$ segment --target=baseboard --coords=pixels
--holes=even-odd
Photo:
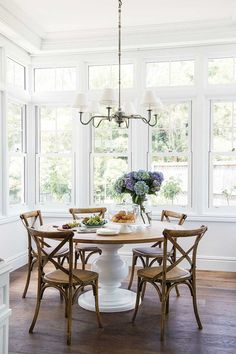
[[[236,272],[236,257],[231,257],[211,256],[203,256],[199,255],[197,258],[197,269],[202,270],[226,271],[232,272]],[[128,252],[119,252],[120,256],[130,265],[132,264],[132,253]],[[141,262],[140,264],[138,263],[141,267]]]
[[[27,264],[28,259],[27,254],[28,254],[26,250],[25,252],[18,253],[17,255],[10,257],[6,259],[5,260],[8,266],[9,265],[11,269],[11,271],[13,271],[21,267],[26,264]]]

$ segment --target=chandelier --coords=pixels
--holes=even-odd
[[[103,121],[108,121],[110,122],[115,121],[119,127],[124,124],[128,128],[131,119],[136,120],[140,120],[146,124],[152,127],[156,125],[158,120],[158,113],[161,109],[161,102],[159,98],[157,98],[152,90],[146,90],[143,96],[142,102],[142,106],[146,108],[147,112],[147,116],[145,117],[139,114],[136,114],[134,107],[131,102],[127,106],[129,107],[126,113],[123,111],[121,103],[121,14],[122,0],[118,0],[118,103],[116,99],[114,90],[110,88],[104,89],[100,102],[100,103],[106,107],[107,113],[106,115],[100,114],[94,114],[98,111],[97,106],[89,109],[88,102],[88,96],[84,93],[77,93],[74,101],[73,106],[78,112],[80,121],[83,125],[87,125],[91,123],[96,128],[100,126]],[[84,113],[90,113],[90,117],[88,120],[84,120]]]

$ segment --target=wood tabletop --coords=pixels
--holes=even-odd
[[[74,237],[74,242],[78,243],[101,244],[129,244],[142,243],[155,242],[163,238],[162,235],[164,229],[184,230],[184,227],[176,224],[172,223],[157,221],[153,221],[151,226],[144,228],[140,230],[135,229],[132,233],[114,235],[104,236],[98,235],[95,233],[79,233],[75,232]],[[41,230],[50,232],[54,231],[57,232],[57,228],[53,227],[53,224],[46,224],[38,228]]]

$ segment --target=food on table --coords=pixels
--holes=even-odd
[[[101,217],[97,215],[96,215],[89,217],[85,217],[82,222],[84,225],[92,227],[104,225],[106,222],[106,220],[105,220]]]
[[[136,219],[136,216],[134,212],[127,212],[123,210],[122,210],[115,214],[114,214],[111,220],[112,222],[121,223],[134,223]]]
[[[70,229],[80,226],[80,223],[76,221],[72,221],[74,222],[67,223],[62,225],[62,229]]]

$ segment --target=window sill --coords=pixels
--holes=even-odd
[[[12,215],[10,216],[0,216],[0,225],[6,224],[8,223],[12,223],[18,221],[19,221],[19,215]]]

